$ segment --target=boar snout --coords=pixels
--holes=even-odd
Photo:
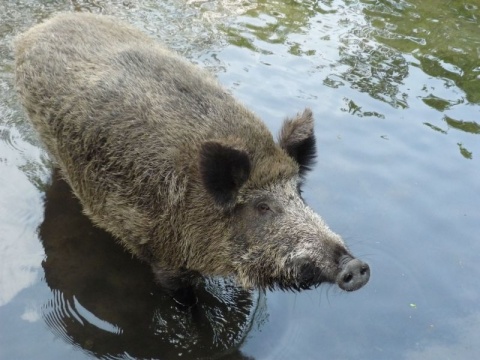
[[[368,264],[357,259],[352,258],[349,256],[344,256],[340,262],[341,271],[339,273],[337,277],[337,283],[340,288],[346,291],[354,291],[361,288],[369,281],[370,273],[370,269]]]

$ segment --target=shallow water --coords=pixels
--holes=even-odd
[[[480,266],[476,257],[480,250],[480,140],[480,5],[473,1],[378,0],[350,1],[196,1],[31,1],[0,2],[0,359],[170,358],[341,359],[472,359],[480,357]],[[277,132],[284,117],[309,106],[315,113],[319,159],[305,186],[306,199],[349,244],[353,252],[370,263],[373,275],[368,286],[348,295],[328,286],[298,294],[271,292],[264,294],[242,292],[218,278],[203,286],[204,307],[196,314],[181,313],[153,284],[149,270],[118,248],[109,236],[91,226],[63,183],[51,177],[52,167],[19,105],[12,85],[13,56],[11,42],[15,35],[57,11],[88,11],[106,13],[127,19],[194,61],[212,70],[229,90],[264,119],[273,132]]]

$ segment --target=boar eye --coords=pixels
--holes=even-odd
[[[270,206],[269,208],[268,204],[264,203],[261,203],[257,205],[257,210],[262,214],[264,214],[268,212],[269,210],[270,212]]]

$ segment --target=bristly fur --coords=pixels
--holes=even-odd
[[[310,283],[306,282],[290,282],[284,281],[281,279],[270,283],[265,287],[269,290],[277,290],[285,291],[298,292],[306,290],[310,290],[319,286],[325,282],[319,279],[315,282]]]
[[[314,133],[313,120],[313,116],[310,109],[306,109],[301,115],[299,114],[293,119],[289,119],[285,120],[284,125],[279,136],[279,145],[298,163],[300,170],[300,174],[303,178],[307,172],[311,169],[315,162],[316,156],[316,141]]]

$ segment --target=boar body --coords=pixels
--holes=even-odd
[[[112,233],[130,252],[151,265],[161,285],[174,292],[186,288],[200,275],[234,276],[243,287],[306,289],[324,282],[336,283],[344,290],[357,290],[369,280],[369,266],[351,255],[340,236],[331,231],[320,217],[305,204],[300,193],[300,186],[315,157],[315,142],[312,113],[309,109],[286,121],[276,142],[263,122],[226,92],[212,76],[178,56],[135,28],[113,18],[89,14],[62,14],[34,27],[19,37],[16,43],[16,79],[18,91],[29,116],[46,148],[94,223]]]

